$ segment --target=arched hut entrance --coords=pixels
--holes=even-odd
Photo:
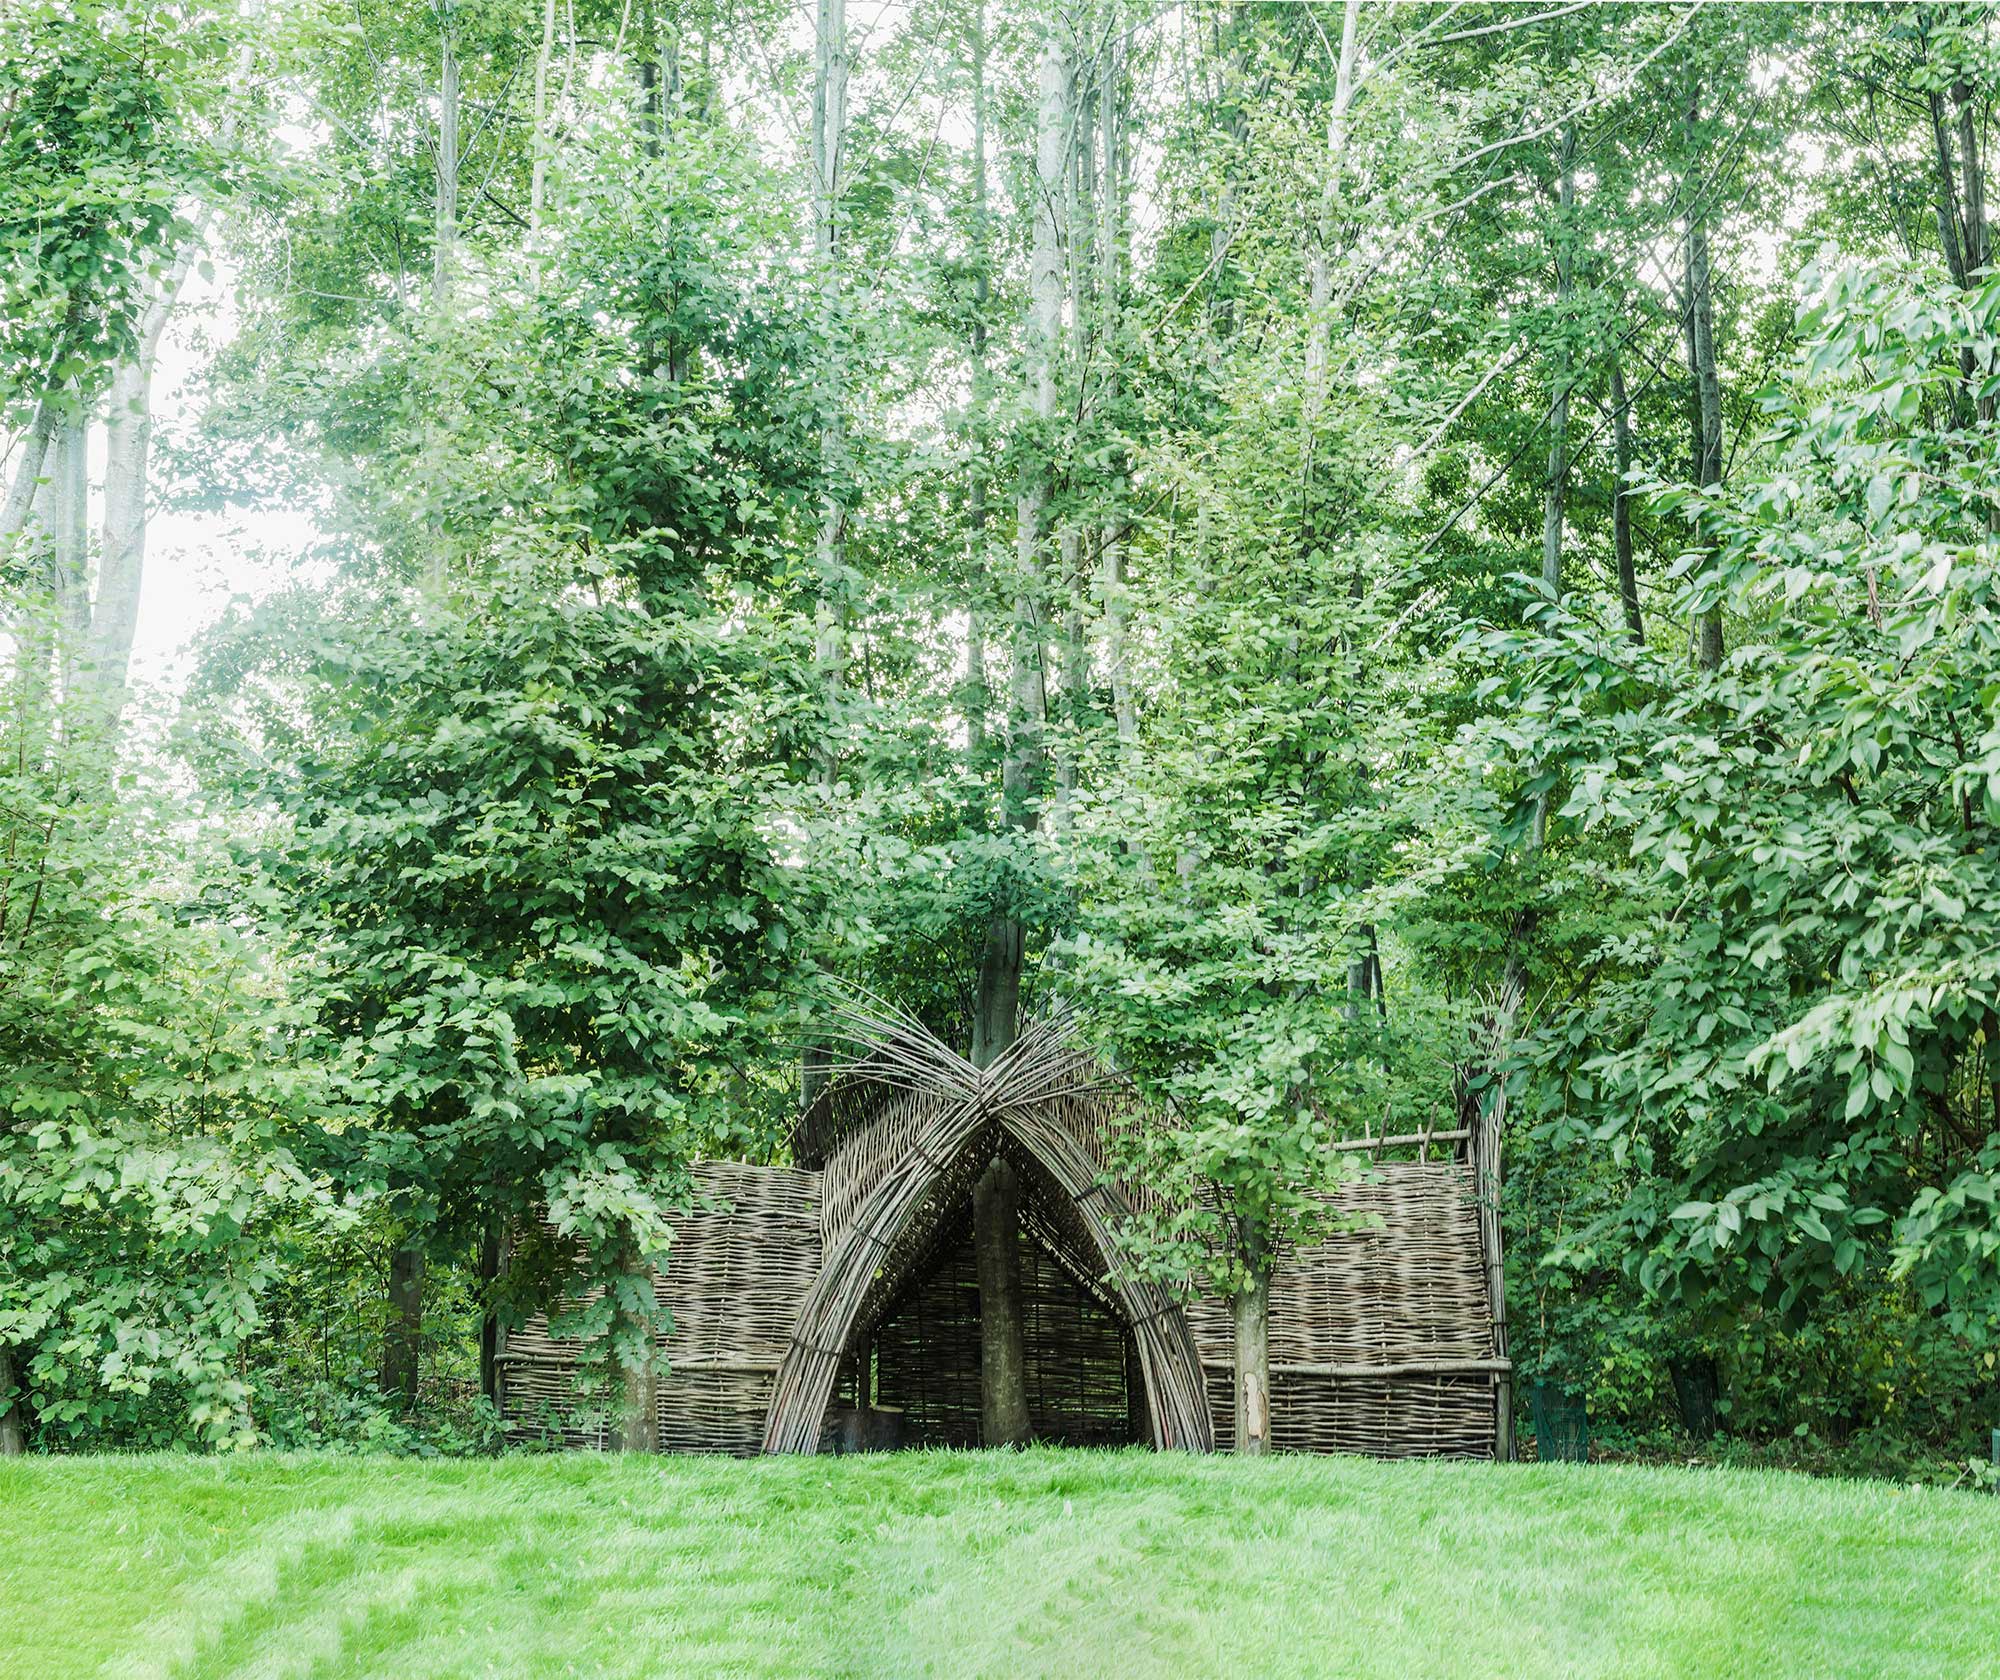
[[[805,1154],[820,1159],[822,1265],[776,1377],[763,1444],[765,1451],[811,1452],[821,1445],[837,1391],[887,1407],[901,1401],[914,1438],[966,1444],[978,1437],[978,1292],[970,1286],[969,1205],[973,1180],[997,1147],[1012,1157],[1023,1182],[1023,1280],[1031,1417],[1045,1439],[1149,1440],[1157,1446],[1206,1450],[1214,1445],[1199,1356],[1180,1306],[1160,1287],[1128,1275],[1111,1237],[1128,1205],[1121,1191],[1105,1183],[1098,1147],[1106,1123],[1087,1054],[1056,1028],[1037,1023],[989,1069],[977,1070],[911,1020],[872,1019],[869,1054],[851,1068],[848,1082],[801,1131]]]

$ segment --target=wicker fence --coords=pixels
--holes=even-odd
[[[1105,1178],[1103,1135],[1130,1118],[1121,1099],[1079,1087],[1072,1051],[1033,1034],[984,1074],[948,1063],[925,1085],[848,1080],[824,1097],[802,1156],[819,1171],[709,1162],[696,1173],[704,1208],[681,1218],[658,1291],[673,1318],[660,1394],[661,1444],[671,1450],[743,1453],[821,1449],[836,1400],[899,1414],[906,1442],[963,1445],[977,1441],[979,1336],[969,1210],[972,1181],[996,1148],[1014,1160],[1022,1182],[1023,1292],[1032,1421],[1038,1438],[1086,1443],[1134,1440],[1204,1451],[1232,1434],[1232,1328],[1225,1303],[1199,1297],[1184,1303],[1122,1267],[1112,1232],[1137,1195]],[[1476,1137],[1460,1132],[1370,1141],[1367,1166],[1334,1197],[1348,1228],[1280,1263],[1271,1290],[1272,1440],[1282,1450],[1489,1457],[1503,1438],[1508,1404],[1504,1325],[1495,1322],[1499,1230]],[[503,1353],[502,1414],[517,1437],[555,1432],[573,1445],[601,1444],[601,1429],[577,1423],[569,1389],[575,1354],[538,1319],[509,1337]]]

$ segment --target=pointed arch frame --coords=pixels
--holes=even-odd
[[[834,1029],[864,1052],[846,1071],[918,1093],[927,1102],[892,1129],[884,1115],[845,1146],[849,1153],[898,1130],[904,1139],[872,1162],[878,1180],[826,1241],[823,1260],[775,1379],[763,1442],[765,1453],[807,1453],[817,1451],[839,1368],[875,1278],[916,1216],[990,1127],[998,1126],[1064,1192],[1106,1268],[1109,1285],[1137,1345],[1153,1442],[1158,1449],[1213,1450],[1214,1436],[1199,1353],[1181,1306],[1161,1284],[1133,1275],[1119,1254],[1113,1228],[1133,1210],[1126,1193],[1106,1181],[1089,1136],[1102,1122],[1106,1080],[1065,1016],[1033,1022],[1010,1049],[985,1070],[976,1069],[908,1015],[870,999],[842,1005]]]

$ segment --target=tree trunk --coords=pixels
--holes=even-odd
[[[1689,219],[1688,241],[1689,344],[1698,418],[1696,441],[1696,482],[1705,488],[1721,481],[1722,439],[1719,381],[1716,357],[1711,268],[1705,218],[1698,213]],[[1703,671],[1719,670],[1724,652],[1722,608],[1719,601],[1702,613],[1697,628],[1697,660]],[[1691,101],[1688,120],[1691,129],[1699,118],[1698,103]]]
[[[541,239],[547,192],[549,138],[548,131],[548,79],[552,61],[556,24],[556,0],[544,0],[541,36],[534,68],[531,144],[532,154],[529,206],[528,253],[529,291],[540,292],[542,263]]]
[[[1124,135],[1120,119],[1123,96],[1122,71],[1118,53],[1117,11],[1114,3],[1107,24],[1106,64],[1099,96],[1099,149],[1103,183],[1096,225],[1098,245],[1099,325],[1104,347],[1106,408],[1115,413],[1120,392],[1123,269],[1124,265]],[[1127,660],[1127,606],[1124,584],[1123,502],[1128,488],[1128,465],[1121,450],[1113,463],[1114,512],[1100,525],[1098,570],[1112,708],[1118,740],[1127,744],[1137,739],[1136,708]]]
[[[1983,160],[1978,112],[1973,88],[1963,82],[1952,89],[1957,108],[1964,189],[1964,263],[1972,279],[1993,262],[1985,203]],[[1974,398],[1975,415],[1983,423],[1990,423],[1996,411],[1995,399],[1989,395]],[[1974,374],[1986,371],[1969,351],[1962,353],[1962,361],[1971,360]]]
[[[433,302],[440,309],[449,300],[455,270],[458,223],[460,149],[459,144],[460,93],[458,64],[451,35],[451,4],[445,0],[441,38],[440,94],[434,207]]]
[[[146,552],[152,427],[152,383],[159,347],[194,260],[199,231],[184,244],[145,312],[133,358],[119,366],[113,376],[105,421],[106,463],[97,586],[90,616],[87,680],[92,724],[108,737],[116,732],[123,710],[142,593]]]
[[[997,1161],[974,1188],[975,1248],[980,1259],[982,1419],[989,1445],[1027,1438],[1024,1341],[1018,1285],[1018,1192],[1010,1168]],[[1037,825],[1033,797],[1045,750],[1040,597],[1042,522],[1050,474],[1048,462],[1037,462],[1026,471],[1017,500],[1017,590],[1013,624],[1011,692],[1002,787],[1005,821],[1023,835]],[[1066,165],[1068,68],[1053,35],[1045,40],[1039,68],[1035,207],[1026,344],[1027,376],[1037,417],[1050,421],[1056,410],[1056,358],[1061,332],[1063,276],[1059,223]],[[972,1056],[975,1066],[988,1067],[1016,1038],[1024,947],[1023,929],[1011,906],[1000,906],[991,918],[976,980]]]
[[[1613,534],[1620,594],[1628,630],[1634,643],[1643,647],[1644,633],[1642,611],[1638,591],[1632,539],[1630,493],[1627,478],[1631,468],[1631,439],[1629,405],[1620,358],[1614,353],[1609,371],[1614,437]]]
[[[1554,372],[1549,421],[1550,439],[1545,487],[1542,580],[1551,593],[1559,598],[1563,592],[1563,548],[1566,520],[1566,497],[1569,473],[1568,436],[1571,389],[1574,378],[1569,354],[1559,355]],[[1573,161],[1575,150],[1575,131],[1565,132],[1558,159],[1558,221],[1555,234],[1558,314],[1564,313],[1574,293],[1574,261],[1571,247],[1574,199]]]
[[[1019,1183],[1015,1167],[998,1154],[986,1166],[974,1187],[975,1254],[980,1294],[982,1443],[989,1447],[1025,1444],[1032,1436],[1026,1390],[1020,1271]]]
[[[1250,1276],[1233,1297],[1235,1406],[1234,1450],[1239,1454],[1262,1455],[1270,1447],[1269,1264],[1261,1254],[1246,1257]]]
[[[0,549],[9,543],[26,528],[34,507],[38,489],[58,422],[57,410],[53,401],[46,396],[39,402],[23,442],[23,452],[5,503],[0,509]]]
[[[500,1227],[497,1222],[490,1223],[482,1238],[478,1259],[478,1273],[481,1286],[480,1359],[480,1389],[485,1398],[497,1404],[499,1398],[498,1365],[500,1338],[500,1319],[494,1296],[501,1273],[503,1257]]]
[[[620,1329],[627,1346],[618,1356],[619,1380],[617,1419],[614,1441],[617,1451],[650,1453],[659,1451],[658,1392],[658,1355],[649,1318],[631,1309],[620,1309]],[[644,1290],[653,1287],[653,1268],[634,1251],[626,1257],[625,1270],[628,1281],[637,1281]]]
[[[50,572],[58,618],[57,661],[65,709],[79,705],[78,674],[86,657],[91,621],[88,539],[88,419],[80,413],[64,422],[56,434],[49,490]],[[65,731],[81,728],[85,721],[80,709],[71,714]]]
[[[1347,120],[1352,101],[1360,0],[1346,0],[1333,103],[1328,122],[1326,171],[1309,271],[1309,312],[1306,363],[1308,419],[1317,415],[1324,401],[1330,363],[1332,282],[1332,249],[1336,231],[1340,173],[1346,138]]]
[[[406,1411],[414,1409],[418,1397],[419,1357],[421,1343],[424,1258],[422,1249],[411,1244],[400,1247],[391,1255],[388,1286],[389,1319],[385,1326],[378,1385],[385,1398],[399,1400]]]
[[[17,1380],[12,1346],[0,1344],[0,1457],[20,1456],[26,1452],[26,1431],[24,1411],[20,1398],[14,1391]]]
[[[152,421],[150,401],[151,358],[120,366],[113,377],[105,423],[105,476],[98,579],[89,648],[89,679],[96,711],[107,729],[117,721],[128,677],[143,579]]]
[[[972,75],[973,309],[970,339],[970,378],[974,412],[983,423],[986,417],[986,374],[987,312],[990,302],[987,152],[986,50],[984,6],[976,3],[972,12],[969,43]],[[989,513],[984,459],[975,458],[970,465],[968,579],[971,597],[968,608],[965,704],[968,758],[976,773],[986,753],[988,700],[984,614]]]
[[[1974,276],[1991,262],[1984,198],[1983,162],[1976,101],[1970,85],[1960,84],[1952,89],[1957,111],[1962,172],[1964,185],[1964,259],[1969,273]]]
[[[816,30],[812,149],[814,245],[826,339],[819,453],[823,489],[816,552],[820,599],[816,617],[816,652],[826,685],[828,729],[820,770],[822,783],[831,788],[839,773],[834,721],[844,689],[845,591],[843,581],[845,507],[840,488],[845,469],[844,402],[844,360],[838,337],[841,294],[838,254],[839,171],[846,112],[848,48],[844,0],[819,0]]]

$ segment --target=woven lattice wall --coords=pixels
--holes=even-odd
[[[1023,1183],[1023,1275],[1032,1417],[1038,1437],[1052,1441],[1209,1440],[1226,1447],[1233,1429],[1232,1334],[1226,1304],[1198,1297],[1180,1310],[1157,1291],[1106,1278],[1108,1201],[1098,1183],[1102,1126],[1127,1122],[1124,1107],[1062,1097],[1009,1116],[1006,1131],[952,1129],[934,1098],[877,1088],[826,1098],[815,1149],[824,1173],[713,1162],[698,1169],[697,1184],[712,1210],[684,1216],[657,1289],[675,1319],[660,1394],[661,1443],[671,1450],[751,1453],[771,1444],[779,1371],[809,1356],[845,1400],[859,1397],[862,1352],[874,1358],[876,1405],[903,1409],[908,1442],[971,1445],[978,1439],[978,1295],[968,1227],[970,1182],[996,1145],[1014,1158]],[[1495,1265],[1478,1203],[1474,1162],[1456,1157],[1372,1162],[1335,1199],[1361,1225],[1287,1258],[1274,1276],[1271,1301],[1272,1441],[1281,1450],[1486,1457],[1495,1450],[1497,1389],[1506,1365],[1488,1301]],[[556,1431],[573,1445],[602,1444],[602,1429],[577,1424],[570,1392],[573,1352],[538,1319],[510,1337],[503,1358],[503,1415],[516,1439]],[[1191,1387],[1175,1394],[1173,1428],[1148,1427],[1146,1365],[1160,1381],[1169,1321],[1184,1318]],[[852,1273],[848,1310],[802,1325],[801,1307],[825,1291],[833,1244]],[[888,1220],[875,1210],[907,1183],[906,1209]],[[792,1451],[825,1437],[809,1430]]]
[[[1274,1274],[1271,1294],[1272,1442],[1280,1450],[1357,1452],[1380,1456],[1492,1456],[1495,1439],[1495,1385],[1500,1369],[1487,1299],[1473,1164],[1463,1159],[1374,1163],[1333,1198],[1341,1213],[1368,1222],[1288,1257]],[[1189,1322],[1201,1353],[1219,1445],[1233,1436],[1233,1336],[1227,1303],[1205,1298],[1190,1303]]]
[[[932,1252],[891,1302],[861,1352],[873,1354],[876,1405],[900,1412],[905,1445],[977,1446],[981,1434],[979,1293],[969,1207],[961,1203]],[[1129,1381],[1131,1338],[1109,1304],[1077,1278],[1075,1257],[1055,1255],[1032,1223],[1020,1254],[1024,1356],[1031,1425],[1037,1440],[1074,1445],[1125,1444],[1143,1434],[1143,1414],[1135,1423]],[[857,1394],[857,1371],[843,1371],[842,1393]]]
[[[665,1450],[753,1454],[759,1450],[776,1372],[790,1342],[799,1302],[820,1270],[818,1174],[713,1161],[694,1170],[698,1197],[708,1207],[678,1218],[668,1261],[656,1280],[657,1296],[672,1314],[673,1332],[661,1340],[668,1362],[658,1393],[662,1445]],[[515,1439],[540,1438],[551,1425],[571,1445],[602,1445],[603,1428],[578,1425],[572,1390],[574,1347],[549,1336],[546,1318],[539,1315],[508,1337],[503,1361],[502,1415]]]

